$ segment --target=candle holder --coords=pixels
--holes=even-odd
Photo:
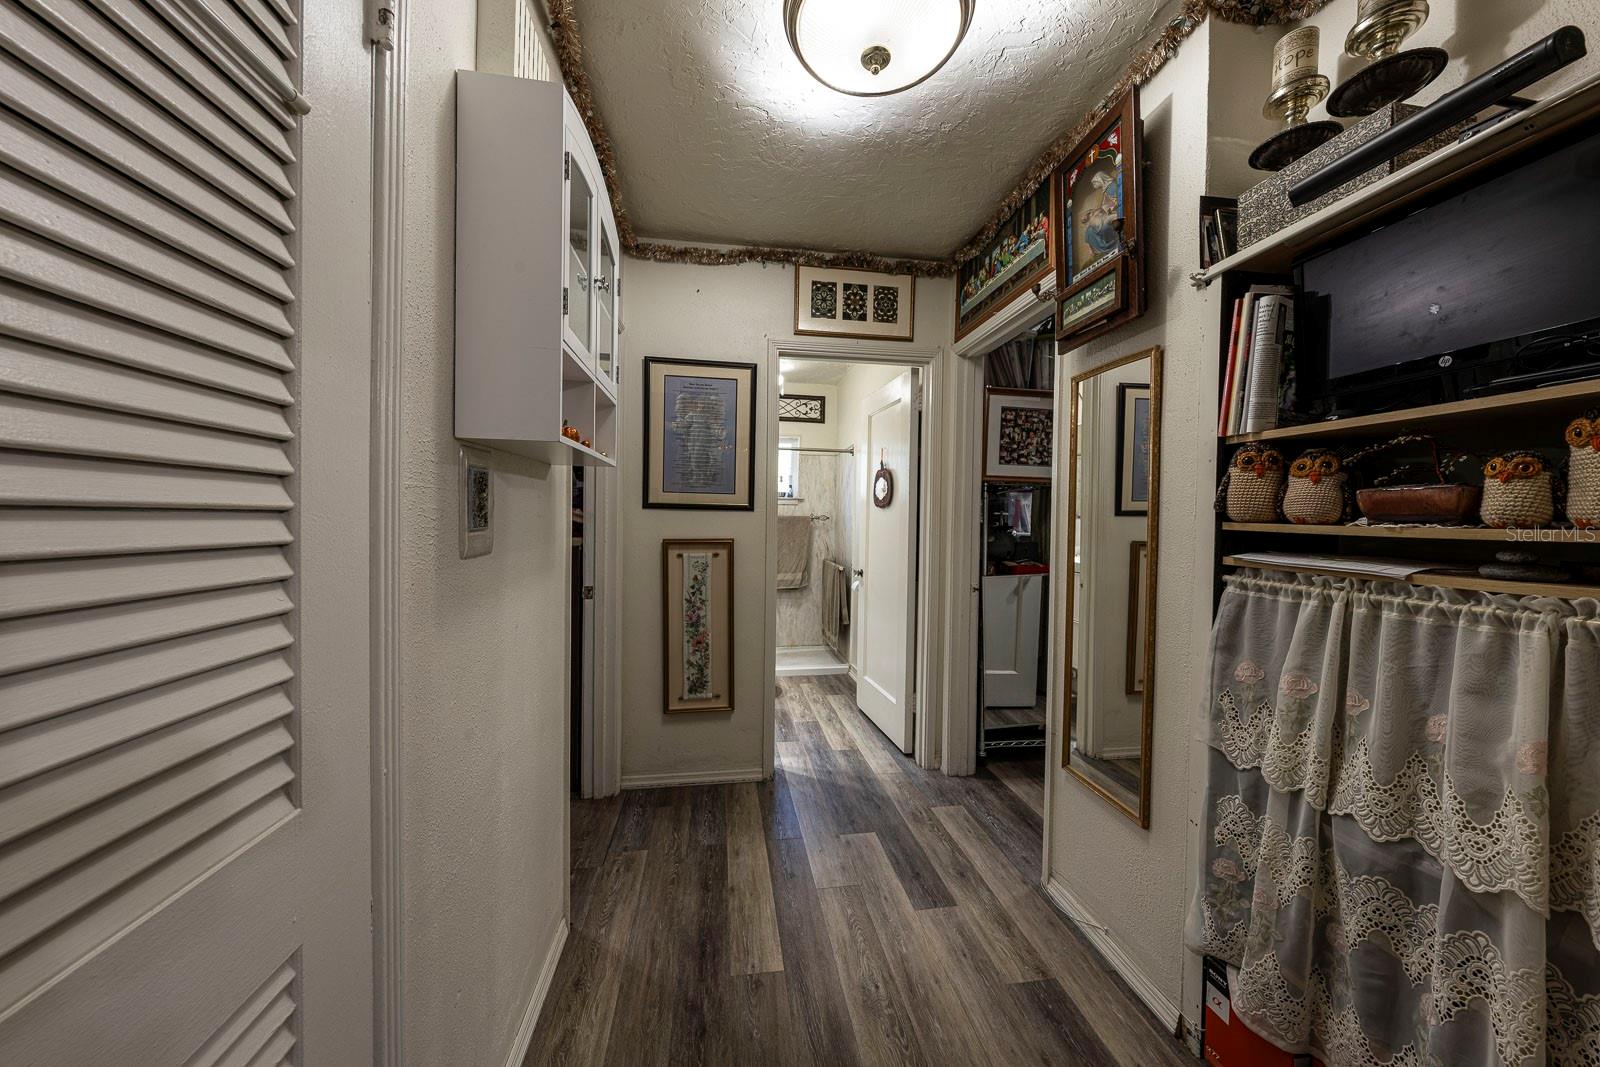
[[[1333,121],[1307,122],[1308,111],[1328,95],[1330,83],[1327,77],[1317,72],[1319,32],[1315,26],[1304,26],[1286,33],[1275,45],[1272,88],[1263,109],[1265,117],[1283,119],[1285,128],[1256,147],[1247,161],[1253,169],[1268,171],[1280,170],[1343,132],[1343,126]]]
[[[1428,0],[1358,0],[1357,19],[1345,42],[1346,55],[1371,60],[1370,64],[1349,78],[1333,92],[1328,101],[1328,113],[1341,117],[1369,116],[1387,104],[1408,99],[1437,78],[1448,62],[1448,54],[1440,48],[1428,47],[1400,51],[1401,44],[1426,22],[1429,12]]]

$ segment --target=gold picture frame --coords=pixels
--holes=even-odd
[[[734,541],[730,539],[662,539],[663,712],[667,714],[734,711]]]
[[[1075,655],[1077,636],[1073,623],[1078,582],[1066,582],[1061,641],[1065,644],[1069,681],[1060,699],[1061,766],[1072,776],[1143,828],[1149,828],[1152,757],[1157,601],[1160,483],[1160,447],[1163,348],[1155,345],[1074,376],[1071,381],[1067,465],[1067,515],[1082,515],[1086,524],[1096,513],[1110,523],[1127,523],[1128,516],[1111,516],[1109,508],[1084,509],[1085,487],[1079,484],[1084,465],[1079,461],[1086,444],[1082,439],[1084,383],[1099,376],[1147,359],[1150,396],[1148,513],[1139,517],[1145,523],[1143,590],[1139,586],[1137,538],[1129,538],[1128,596],[1141,598],[1137,613],[1130,599],[1126,637],[1128,644],[1127,657],[1140,656],[1143,683],[1138,694],[1131,691],[1138,674],[1130,663],[1109,686],[1119,700],[1124,696],[1139,696],[1138,772],[1123,772],[1131,782],[1121,782],[1102,768],[1108,761],[1083,755],[1074,760],[1074,741],[1081,704],[1094,699],[1093,694],[1079,695],[1080,673]],[[1111,538],[1097,552],[1078,544],[1078,523],[1067,523],[1065,559],[1084,559],[1086,585],[1096,577],[1088,572],[1104,552],[1105,566],[1122,567]],[[1105,409],[1095,413],[1096,429],[1114,429],[1118,391],[1110,390],[1105,397]],[[1115,473],[1105,471],[1112,484],[1093,489],[1102,497],[1117,490]],[[1103,633],[1123,636],[1119,631],[1103,628]]]

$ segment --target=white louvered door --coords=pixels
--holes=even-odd
[[[0,1065],[364,1064],[371,1061],[368,517],[371,75],[358,2],[313,4],[302,16],[299,0],[0,0]],[[286,85],[300,85],[313,110],[302,119],[284,102]],[[244,49],[283,77],[263,78]]]

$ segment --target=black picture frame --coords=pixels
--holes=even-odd
[[[1133,465],[1127,453],[1127,444],[1129,437],[1129,424],[1139,398],[1149,404],[1151,399],[1151,387],[1149,383],[1124,382],[1117,385],[1116,455],[1115,459],[1116,481],[1116,493],[1113,513],[1118,516],[1134,517],[1149,515],[1150,470],[1146,469],[1145,498],[1143,503],[1126,503],[1133,500],[1130,489],[1130,478],[1133,474]],[[1145,428],[1148,443],[1152,429],[1148,422]]]
[[[756,504],[755,492],[757,396],[759,369],[757,364],[647,356],[643,362],[643,445],[642,506],[649,509],[754,511]],[[712,494],[680,494],[652,488],[655,464],[663,459],[662,447],[654,442],[661,427],[660,414],[656,409],[655,371],[666,368],[697,369],[705,372],[700,377],[723,379],[749,375],[744,385],[748,393],[747,405],[736,405],[736,411],[744,412],[742,423],[735,422],[734,460],[736,472],[740,453],[744,455],[745,475],[741,482],[735,473],[735,491],[727,503],[711,500],[670,500],[668,496],[708,496]]]

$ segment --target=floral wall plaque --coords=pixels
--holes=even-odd
[[[733,710],[733,540],[669,540],[663,540],[663,681],[664,711],[668,714]]]

